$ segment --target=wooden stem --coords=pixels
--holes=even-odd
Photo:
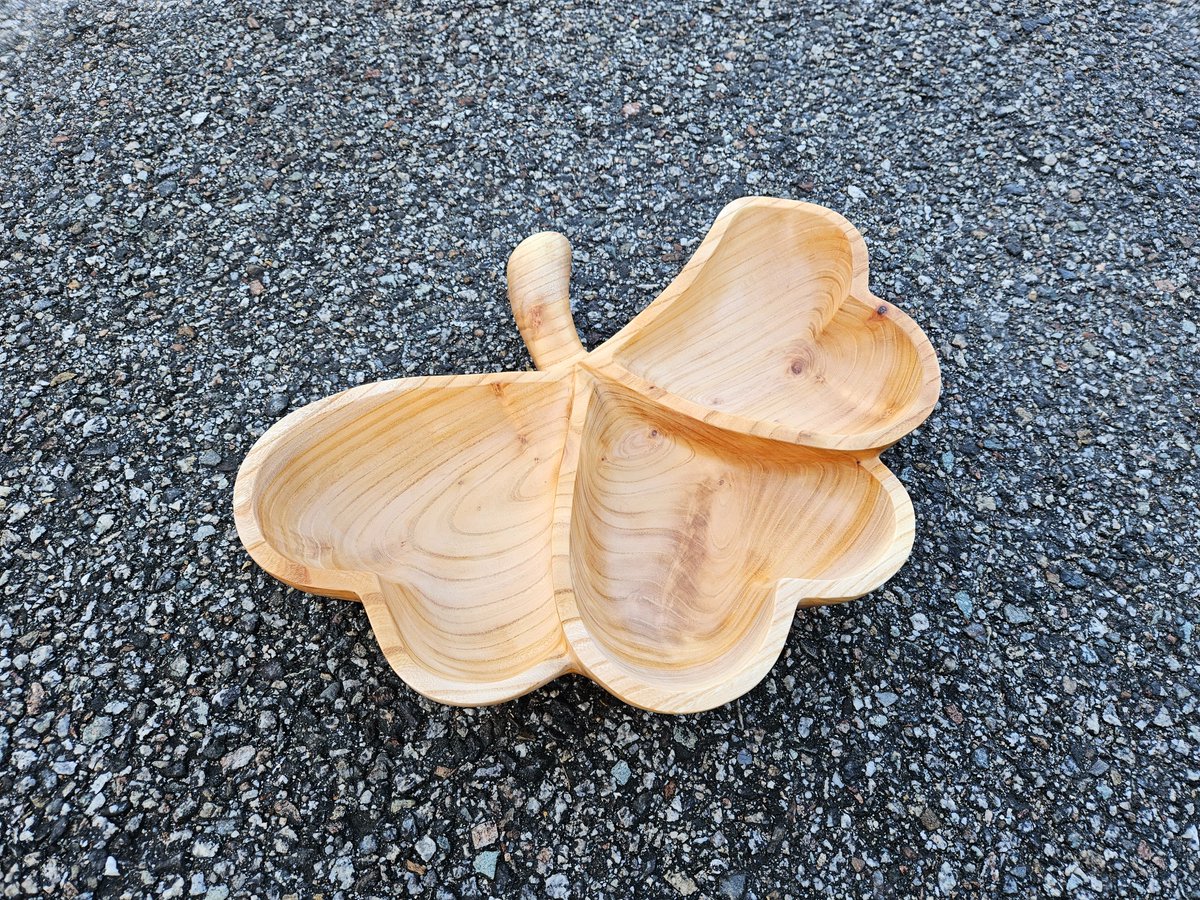
[[[575,328],[569,304],[569,285],[571,270],[571,245],[565,236],[552,232],[542,232],[531,236],[519,244],[509,258],[507,270],[509,300],[520,332],[537,367],[542,370],[586,354]]]

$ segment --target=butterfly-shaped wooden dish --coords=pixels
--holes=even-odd
[[[726,206],[681,274],[617,335],[589,354],[580,344],[569,309],[570,245],[560,234],[542,233],[525,240],[508,265],[509,301],[538,371],[397,379],[361,386],[311,404],[280,420],[253,446],[239,472],[235,490],[236,528],[251,557],[275,577],[306,592],[362,600],[388,662],[412,688],[442,703],[477,706],[511,699],[570,671],[585,674],[631,705],[679,714],[711,708],[743,695],[765,675],[781,652],[797,607],[851,600],[879,587],[901,566],[911,550],[915,518],[907,494],[878,454],[927,418],[940,394],[940,372],[929,340],[906,314],[869,293],[866,244],[851,223],[825,207],[749,196]]]

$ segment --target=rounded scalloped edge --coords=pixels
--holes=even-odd
[[[834,224],[845,234],[852,252],[853,276],[849,296],[873,306],[886,303],[869,288],[869,255],[864,237],[848,219],[831,209],[802,201],[747,195],[725,205],[683,269],[652,302],[603,345],[584,357],[585,366],[627,383],[651,399],[685,415],[723,429],[820,449],[848,451],[883,451],[920,425],[935,408],[941,389],[940,367],[931,342],[917,323],[894,303],[886,302],[891,319],[914,345],[924,375],[908,416],[876,431],[849,434],[827,433],[799,430],[782,423],[759,420],[716,410],[673,393],[629,371],[616,360],[619,353],[636,334],[652,325],[693,283],[718,248],[738,214],[752,208],[796,209]]]
[[[812,204],[761,197],[743,197],[726,205],[690,261],[665,290],[609,342],[589,355],[537,372],[509,372],[396,379],[355,387],[308,404],[271,426],[251,448],[238,472],[234,488],[234,521],[240,539],[253,560],[273,577],[297,589],[330,597],[362,601],[379,645],[394,670],[415,691],[437,702],[461,706],[481,706],[509,701],[570,672],[585,675],[623,701],[651,711],[675,714],[701,712],[731,701],[751,690],[770,671],[785,645],[797,608],[841,602],[862,596],[880,587],[905,563],[913,544],[914,516],[911,501],[895,475],[880,461],[877,454],[919,425],[932,411],[940,392],[940,370],[929,339],[912,319],[893,305],[894,317],[913,341],[926,372],[915,413],[901,422],[875,433],[848,435],[813,434],[709,409],[655,387],[612,361],[624,334],[637,323],[648,324],[689,285],[716,248],[734,214],[750,205],[801,206],[838,224],[851,242],[854,262],[853,296],[878,302],[868,287],[868,260],[865,242],[856,228],[836,212]],[[254,505],[258,482],[273,450],[293,429],[309,425],[326,413],[375,391],[391,389],[396,383],[465,384],[505,382],[520,378],[560,378],[581,361],[581,368],[599,372],[684,415],[730,431],[823,449],[847,452],[884,484],[896,510],[897,533],[888,552],[867,571],[835,580],[781,579],[764,610],[760,641],[752,648],[738,647],[704,667],[716,666],[707,676],[693,668],[679,671],[680,685],[668,687],[644,680],[634,668],[607,653],[592,639],[574,607],[573,590],[558,587],[565,573],[569,585],[569,557],[559,552],[558,542],[570,529],[554,540],[555,599],[569,652],[536,662],[516,675],[493,682],[458,682],[426,669],[410,656],[376,578],[372,573],[311,567],[279,553],[263,536]],[[568,434],[558,492],[573,491],[575,461],[569,452],[577,435],[573,427]],[[557,504],[555,530],[561,528]]]
[[[361,598],[380,648],[393,669],[410,687],[428,698],[447,705],[473,707],[499,704],[526,694],[575,669],[572,662],[565,654],[542,660],[507,678],[490,682],[456,681],[430,671],[416,662],[407,651],[399,628],[380,591],[363,593]]]

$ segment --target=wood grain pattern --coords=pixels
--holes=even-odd
[[[509,296],[519,328],[540,371],[393,380],[357,388],[300,409],[272,427],[246,456],[235,487],[235,516],[240,536],[254,559],[282,581],[319,594],[362,599],[386,658],[414,689],[443,702],[470,705],[505,701],[567,672],[583,673],[629,703],[666,712],[692,712],[725,703],[755,686],[779,656],[797,607],[852,599],[877,588],[903,564],[913,540],[913,510],[903,489],[878,454],[926,417],[936,401],[941,383],[932,347],[911,318],[868,292],[866,245],[847,220],[818,206],[768,198],[744,198],[727,206],[678,278],[621,332],[589,355],[580,344],[569,310],[570,246],[562,236],[544,232],[521,242],[508,263]]]

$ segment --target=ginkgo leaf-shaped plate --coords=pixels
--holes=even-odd
[[[590,354],[579,343],[569,309],[570,246],[561,235],[542,233],[525,240],[508,261],[509,295],[517,322],[539,371],[399,379],[354,388],[304,407],[272,426],[246,456],[235,485],[235,520],[251,557],[275,577],[304,591],[362,600],[385,656],[408,685],[437,701],[462,705],[495,703],[520,695],[568,672],[582,672],[628,703],[672,714],[704,710],[736,698],[759,682],[780,654],[797,607],[854,599],[882,585],[906,560],[913,540],[913,510],[907,494],[878,454],[922,422],[937,401],[941,378],[931,345],[912,319],[868,290],[866,248],[860,234],[842,216],[812,204],[751,196],[727,205],[682,273],[624,329]]]

